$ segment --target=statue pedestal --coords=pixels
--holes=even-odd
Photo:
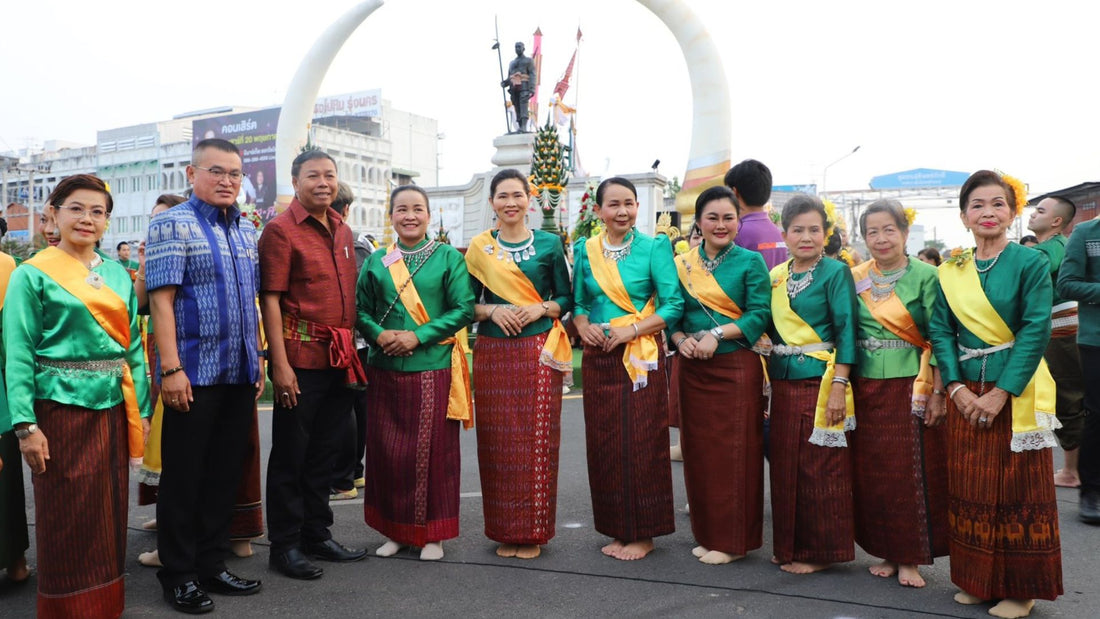
[[[496,150],[490,162],[497,168],[515,168],[519,170],[525,175],[529,175],[535,137],[535,133],[518,133],[498,136],[492,142]]]

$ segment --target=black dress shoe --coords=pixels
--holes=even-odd
[[[165,599],[173,609],[189,614],[203,614],[214,610],[214,603],[200,587],[197,581],[191,580],[170,589],[165,588],[164,593]]]
[[[332,539],[321,542],[316,542],[308,544],[303,544],[302,549],[304,553],[311,557],[327,561],[336,562],[353,562],[361,560],[366,556],[366,550],[361,550],[351,549],[346,547]]]
[[[323,569],[314,565],[299,548],[293,548],[283,553],[271,556],[269,562],[271,568],[291,578],[303,580],[317,579],[323,575]]]
[[[1079,501],[1079,519],[1083,522],[1089,524],[1100,524],[1100,493],[1089,492],[1081,495]]]
[[[242,578],[227,571],[223,571],[214,577],[200,579],[200,584],[206,592],[230,596],[243,596],[258,593],[262,587],[261,580],[251,580]]]

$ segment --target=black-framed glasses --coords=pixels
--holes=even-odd
[[[216,178],[219,182],[227,177],[234,182],[240,182],[244,175],[241,170],[227,171],[219,167],[206,168],[201,166],[193,165],[194,168],[208,172]]]

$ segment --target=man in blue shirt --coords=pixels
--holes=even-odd
[[[238,148],[226,140],[206,139],[197,144],[186,172],[194,190],[190,200],[152,219],[146,249],[146,282],[154,321],[164,408],[161,474],[157,507],[158,549],[163,568],[158,574],[167,601],[177,610],[189,613],[207,612],[214,607],[207,592],[245,596],[259,591],[261,582],[237,577],[226,570],[224,561],[229,549],[229,525],[251,426],[254,400],[264,385],[258,352],[258,258],[254,225],[242,222],[236,202],[242,178],[242,161]]]

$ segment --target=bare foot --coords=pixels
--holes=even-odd
[[[541,547],[538,545],[521,545],[517,548],[515,556],[520,559],[534,559],[541,555]]]
[[[885,560],[868,568],[870,573],[876,576],[886,578],[890,577],[896,574],[898,565],[896,563]]]
[[[30,573],[25,556],[21,556],[8,567],[7,566],[6,572],[7,578],[14,582],[23,582],[29,577]]]
[[[629,561],[642,559],[649,554],[654,548],[654,544],[651,538],[647,538],[625,544],[612,556],[620,560]]]
[[[154,551],[139,553],[138,560],[141,565],[149,567],[163,567],[163,566],[159,558],[159,552],[155,549]]]
[[[253,549],[251,544],[251,540],[231,540],[231,549],[234,555],[241,558],[251,557],[253,554]]]
[[[916,565],[901,564],[899,567],[898,578],[899,585],[917,588],[923,588],[926,584]]]
[[[1074,488],[1080,488],[1080,479],[1077,473],[1073,471],[1068,471],[1064,468],[1057,471],[1054,476],[1054,482],[1057,487]]]
[[[624,545],[622,541],[615,539],[610,543],[601,548],[602,553],[608,556],[615,556],[614,553],[618,552],[622,549]]]
[[[833,564],[824,564],[810,563],[795,561],[781,565],[780,569],[786,572],[794,574],[808,574],[818,572],[829,568]]]
[[[420,560],[429,561],[441,560],[445,556],[441,542],[436,542],[434,543],[427,543],[422,549],[420,555]]]
[[[963,605],[974,605],[983,603],[987,601],[979,597],[961,590],[954,595],[954,601]]]
[[[141,525],[143,530],[152,531],[157,531],[157,522],[156,518],[150,519],[152,520],[147,521]]]
[[[773,555],[770,560],[772,564],[779,565],[781,564],[780,560],[775,556]]]
[[[496,551],[497,556],[507,558],[515,557],[517,552],[517,546],[513,544],[501,544]]]
[[[1004,619],[1016,619],[1028,616],[1035,604],[1035,600],[1031,599],[1024,600],[1018,599],[1005,599],[992,607],[988,612],[990,615]]]
[[[710,551],[704,547],[700,545],[693,548],[692,553],[696,558],[700,558],[707,554]]]
[[[674,461],[683,462],[683,455],[681,446],[682,445],[678,444],[670,447],[670,460]]]
[[[729,563],[741,559],[745,555],[734,555],[719,551],[713,550],[708,552],[698,559],[703,563],[710,565],[720,565]]]
[[[374,552],[377,556],[386,557],[393,556],[405,546],[391,540],[389,540]]]

